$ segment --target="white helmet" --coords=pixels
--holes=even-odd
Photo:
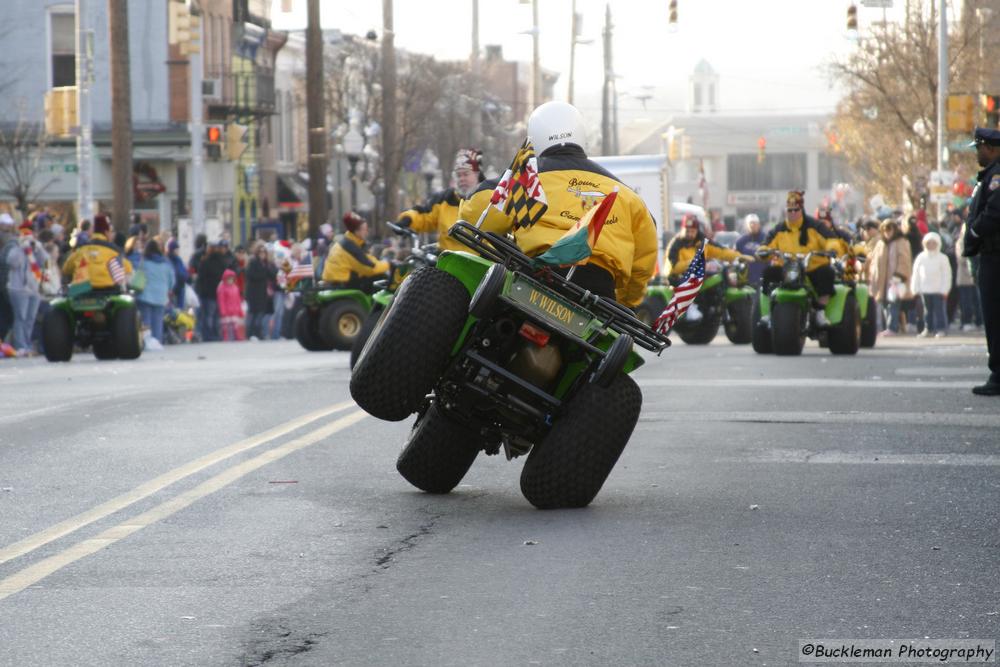
[[[745,218],[745,224],[748,229],[751,223],[755,223],[760,224],[760,220],[758,216],[753,213],[749,213]]]
[[[549,147],[566,144],[574,144],[582,148],[586,147],[586,133],[584,121],[580,112],[573,106],[565,102],[551,101],[541,105],[532,112],[528,120],[527,133],[537,154],[541,154]]]

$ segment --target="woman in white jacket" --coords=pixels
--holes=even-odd
[[[920,335],[924,337],[943,337],[947,331],[946,300],[952,284],[952,270],[948,259],[941,251],[941,238],[936,232],[929,232],[921,239],[924,251],[918,254],[913,264],[910,287],[912,293],[922,298],[925,315],[925,328]]]

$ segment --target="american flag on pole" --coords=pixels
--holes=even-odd
[[[120,285],[124,285],[126,281],[126,272],[119,256],[116,255],[108,261],[108,270],[111,277],[115,284]]]
[[[668,334],[677,321],[686,311],[697,295],[704,280],[705,272],[704,243],[698,249],[688,268],[682,276],[680,284],[675,288],[673,296],[670,302],[653,324],[653,328],[663,334]]]
[[[505,171],[491,197],[491,204],[506,214],[513,217],[515,229],[532,225],[547,211],[547,199],[539,181],[537,160],[531,140],[527,138],[515,156],[509,168]]]

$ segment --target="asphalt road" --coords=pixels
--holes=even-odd
[[[645,394],[642,418],[618,466],[590,508],[545,512],[533,509],[518,492],[521,461],[481,456],[458,490],[441,498],[418,493],[396,474],[393,464],[410,424],[378,422],[350,403],[346,353],[305,353],[294,342],[184,346],[146,354],[136,362],[97,362],[85,354],[64,365],[33,358],[0,363],[0,665],[797,665],[800,639],[997,638],[1000,618],[1000,400],[973,396],[968,389],[985,378],[985,346],[980,336],[938,340],[895,339],[851,358],[833,357],[810,342],[802,358],[763,357],[721,341],[706,347],[674,346],[635,374]]]

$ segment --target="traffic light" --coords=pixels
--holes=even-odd
[[[761,136],[758,140],[758,154],[757,161],[759,165],[765,161],[766,153],[766,141],[765,137]]]
[[[973,131],[975,125],[974,100],[972,95],[949,95],[947,105],[947,130],[958,133],[968,133]]]
[[[692,141],[691,137],[687,135],[683,135],[681,138],[681,149],[680,151],[681,159],[684,160],[690,159],[692,154]]]
[[[226,153],[229,160],[238,161],[248,146],[248,126],[235,123],[230,123],[226,129]]]
[[[54,88],[46,92],[44,97],[45,127],[46,133],[53,136],[68,136],[72,134],[74,128],[78,126],[77,113],[77,88],[72,86]]]
[[[206,156],[212,159],[220,159],[222,154],[223,132],[222,126],[213,124],[205,126],[205,150]]]
[[[179,46],[181,55],[200,52],[200,18],[192,15],[187,5],[181,2],[172,1],[168,3],[168,44]]]
[[[982,104],[986,117],[986,126],[990,128],[998,128],[1000,125],[1000,96],[996,95],[982,95]]]
[[[858,28],[857,15],[857,6],[852,3],[847,10],[847,30],[850,32],[857,32]]]
[[[678,0],[669,0],[669,26],[671,30],[676,30],[678,23]]]

